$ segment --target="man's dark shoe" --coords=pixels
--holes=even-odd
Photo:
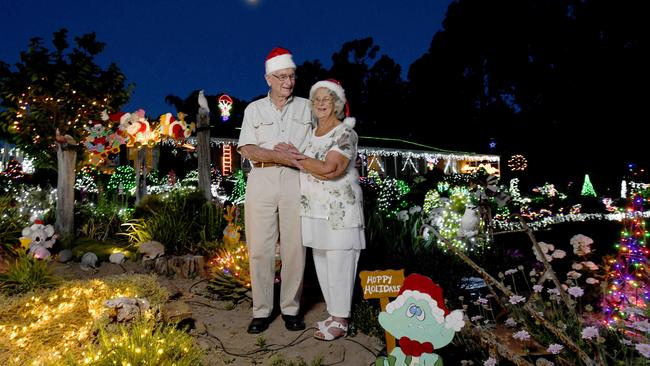
[[[271,322],[271,317],[268,317],[264,318],[253,318],[249,325],[246,331],[250,334],[258,334],[264,332],[268,327]]]
[[[302,318],[298,315],[284,315],[283,313],[282,317],[285,323],[285,326],[287,330],[294,331],[304,330],[306,327],[304,322]]]

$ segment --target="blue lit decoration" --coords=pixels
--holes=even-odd
[[[496,149],[497,143],[495,139],[496,138],[490,138],[489,147],[491,150]]]

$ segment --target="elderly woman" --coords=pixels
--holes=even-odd
[[[348,110],[344,90],[336,80],[331,79],[318,82],[311,87],[310,94],[313,113],[319,123],[310,138],[300,164],[302,172],[300,177],[301,189],[301,214],[303,245],[312,248],[314,262],[317,275],[330,318],[317,323],[319,329],[314,335],[317,339],[332,340],[342,337],[347,334],[352,299],[360,250],[365,248],[364,226],[362,203],[362,193],[359,184],[359,176],[354,164],[357,154],[358,137],[354,130],[354,118],[345,118]],[[282,150],[291,150],[293,146],[286,144],[279,144],[275,149]]]

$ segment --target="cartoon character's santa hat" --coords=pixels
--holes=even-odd
[[[280,47],[276,47],[269,53],[266,59],[265,63],[266,75],[270,74],[278,70],[289,68],[296,68],[296,66],[292,59],[292,55],[290,51],[284,48]]]
[[[386,312],[391,313],[405,305],[408,299],[424,300],[429,303],[432,314],[439,323],[444,324],[445,328],[452,329],[458,331],[463,327],[464,323],[462,311],[456,310],[450,312],[445,305],[441,287],[433,282],[430,278],[419,274],[412,274],[406,277],[396,299],[389,303],[386,308]]]

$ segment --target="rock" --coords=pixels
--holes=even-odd
[[[87,252],[82,256],[81,261],[81,269],[88,271],[88,270],[95,269],[98,261],[98,256],[91,252]]]
[[[73,256],[73,254],[72,250],[68,249],[65,249],[60,252],[59,253],[57,259],[60,263],[65,263],[71,260]]]
[[[192,311],[189,305],[184,302],[180,301],[172,301],[174,302],[169,302],[163,305],[162,310],[162,317],[165,322],[180,322],[186,319],[192,318]]]
[[[192,278],[199,276],[206,279],[208,276],[205,266],[206,262],[204,256],[192,255],[188,255],[183,256],[159,257],[153,260],[143,260],[143,264],[146,269],[155,272],[156,274],[174,276],[184,278]]]
[[[194,330],[197,334],[201,334],[202,335],[207,334],[207,327],[205,323],[199,320],[196,320],[194,323]]]
[[[119,297],[117,298],[104,301],[104,305],[112,310],[112,313],[108,315],[112,319],[121,322],[129,321],[138,318],[144,314],[144,312],[150,308],[149,302],[145,299]]]
[[[111,263],[120,264],[124,262],[126,258],[126,257],[123,253],[119,252],[118,253],[114,253],[109,256],[109,260]]]
[[[165,247],[160,243],[156,241],[148,241],[140,244],[138,251],[143,254],[143,260],[149,260],[154,259],[161,256],[165,254]]]

